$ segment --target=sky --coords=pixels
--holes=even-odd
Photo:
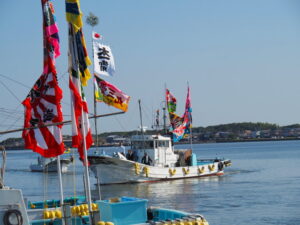
[[[282,125],[300,123],[300,62],[300,2],[296,0],[226,0],[216,0],[212,1],[202,0],[153,0],[149,1],[131,0],[113,0],[109,1],[97,0],[85,0],[80,2],[84,20],[91,11],[101,20],[94,30],[102,35],[104,43],[110,45],[115,59],[116,69],[115,76],[104,78],[131,96],[128,113],[120,115],[98,119],[98,132],[122,131],[137,130],[140,123],[138,103],[139,98],[142,103],[143,124],[150,129],[153,123],[154,111],[163,107],[165,85],[177,98],[177,111],[179,115],[183,114],[188,82],[190,86],[193,114],[193,127],[206,126],[238,122],[267,122]],[[0,131],[23,127],[23,108],[21,104],[32,86],[41,74],[43,65],[42,22],[41,2],[36,0],[0,0],[0,26],[1,30],[0,41]],[[64,1],[53,0],[56,18],[60,33],[61,55],[56,61],[59,83],[65,96],[62,103],[65,120],[70,118],[70,93],[68,87],[67,60],[67,23],[65,19],[65,10]],[[85,24],[83,28],[90,57],[92,58],[91,39],[92,28]],[[89,104],[89,111],[93,112],[92,79],[85,90]],[[117,110],[98,102],[97,109],[99,114],[117,112]],[[21,133],[0,136],[0,141],[9,137],[20,137]],[[64,134],[71,134],[71,126],[65,125]]]

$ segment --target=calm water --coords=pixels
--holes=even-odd
[[[117,196],[135,196],[149,199],[150,204],[158,206],[200,213],[204,215],[212,225],[247,225],[251,224],[260,225],[300,225],[300,141],[279,141],[277,142],[235,143],[205,144],[193,145],[194,151],[200,158],[223,157],[231,159],[233,163],[231,167],[226,169],[226,175],[219,177],[201,178],[171,181],[148,184],[112,185],[101,186],[102,198]],[[35,163],[37,155],[29,151],[10,151],[7,155],[7,171],[5,179],[6,185],[17,188],[22,188],[24,196],[30,200],[41,200],[55,198],[59,198],[57,176],[52,174],[33,173],[29,171],[29,164]],[[83,173],[80,161],[76,161],[73,172],[63,175],[65,192],[65,196],[79,195],[83,193],[82,177]],[[96,181],[91,177],[92,185]],[[111,151],[106,148],[106,152]]]

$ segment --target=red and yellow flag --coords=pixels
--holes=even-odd
[[[113,85],[108,82],[103,80],[97,76],[95,74],[95,81],[94,79],[95,85],[95,97],[97,101],[102,102],[126,112],[128,108],[128,104],[131,97],[125,94],[119,89]]]

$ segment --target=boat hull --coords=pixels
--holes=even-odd
[[[90,168],[94,174],[96,178],[98,177],[100,181],[100,184],[114,184],[131,183],[148,182],[152,182],[166,180],[181,179],[198,177],[213,176],[218,176],[224,174],[223,169],[224,165],[226,165],[226,161],[212,162],[204,162],[200,165],[195,166],[175,167],[156,167],[143,164],[132,161],[115,158],[108,156],[89,156]]]
[[[33,172],[57,172],[57,161],[55,160],[45,165],[41,164],[31,164],[30,166],[30,170]],[[61,172],[64,173],[68,172],[68,168],[71,163],[71,160],[67,159],[62,159],[61,162]]]

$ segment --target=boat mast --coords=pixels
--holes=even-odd
[[[190,142],[191,150],[193,150],[192,135],[192,124],[190,124],[190,138],[189,136]],[[187,82],[188,90],[189,98],[190,96],[190,91],[189,86],[189,82]]]
[[[144,150],[145,148],[145,144],[144,135],[143,124],[142,117],[141,104],[141,100],[140,99],[138,100],[139,106],[140,120],[141,131],[142,137],[142,146]]]
[[[166,119],[167,119],[166,112],[167,106],[166,95],[165,97],[166,93],[166,84],[164,84],[164,97],[165,95],[164,100],[164,104],[165,102],[163,109],[163,119],[164,125],[163,123],[164,132],[165,136],[167,134]]]

